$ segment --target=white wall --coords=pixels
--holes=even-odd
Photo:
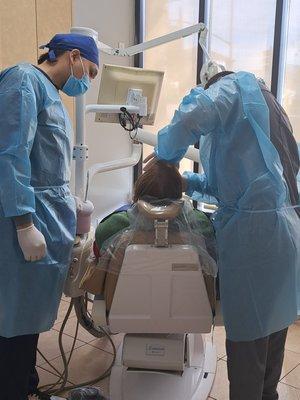
[[[99,32],[99,40],[109,45],[117,46],[119,42],[123,42],[127,45],[134,43],[134,0],[73,0],[73,26],[78,26],[89,27]],[[126,157],[131,153],[131,143],[124,131],[116,124],[102,124],[94,122],[94,115],[89,114],[86,121],[87,141],[89,149],[89,158],[87,167],[96,162],[105,162]],[[95,216],[103,216],[110,212],[128,200],[128,196],[132,189],[132,169],[126,169],[107,173],[95,177],[90,188],[89,197],[93,202],[96,208]],[[102,64],[132,65],[133,59],[109,56],[101,53],[100,58],[100,68],[99,75],[95,81],[93,81],[92,86],[87,95],[87,104],[96,103],[98,96]]]

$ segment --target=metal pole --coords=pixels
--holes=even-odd
[[[135,44],[144,42],[144,38],[145,34],[144,35],[145,25],[145,0],[135,0]],[[133,173],[133,182],[135,183],[138,177],[142,174],[143,166],[143,161],[142,163],[143,155],[143,148],[141,154],[141,159],[138,164],[134,166]],[[144,56],[143,52],[134,56],[134,66],[137,67],[143,68],[144,64]]]
[[[283,93],[285,76],[286,68],[286,56],[288,40],[289,19],[290,15],[290,0],[283,0],[282,20],[281,31],[280,53],[279,58],[278,68],[277,89],[277,98],[278,102],[282,104],[283,100]]]
[[[198,86],[201,83],[200,78],[200,72],[204,62],[204,53],[198,41],[197,56],[197,73],[196,82]],[[198,22],[206,22],[205,19],[205,0],[199,0],[199,13]],[[198,173],[199,173],[199,164],[198,162],[194,162],[193,167],[193,172]],[[200,142],[196,143],[194,147],[199,151],[199,147],[200,147],[199,143]],[[198,207],[198,203],[194,200],[193,204],[196,209]]]
[[[75,195],[79,197],[80,199],[84,199],[85,187],[86,180],[85,171],[85,164],[87,157],[87,147],[85,144],[85,95],[76,98],[75,102],[76,118],[76,131],[75,138],[74,153],[73,157],[75,160]]]
[[[273,56],[272,67],[271,90],[274,96],[277,97],[278,91],[278,84],[279,70],[281,54],[282,25],[283,17],[284,0],[277,0],[276,5],[275,26],[274,33]]]
[[[76,118],[75,143],[73,151],[73,158],[75,161],[75,195],[79,197],[80,199],[84,199],[85,187],[86,182],[85,165],[86,161],[88,157],[88,149],[86,145],[85,114],[86,95],[76,97],[75,102],[75,114]],[[71,27],[70,32],[84,34],[93,37],[96,42],[98,42],[98,32],[92,29],[83,27]]]

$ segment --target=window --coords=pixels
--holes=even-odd
[[[213,60],[225,65],[226,69],[236,71],[243,70],[251,72],[265,80],[266,83],[270,88],[271,82],[273,48],[276,5],[276,0],[221,0],[210,0],[210,5],[209,16],[210,22],[208,26],[209,30],[209,48],[211,56]]]
[[[285,58],[285,69],[283,91],[283,105],[291,121],[296,139],[300,144],[300,110],[299,106],[300,102],[300,91],[299,89],[300,73],[300,5],[298,0],[291,0],[290,5],[290,10],[288,18],[287,43],[287,46]]]
[[[156,133],[170,122],[176,109],[185,95],[196,85],[197,69],[197,56],[198,36],[197,34],[149,50],[144,53],[144,67],[147,68],[165,71],[164,81],[160,98],[155,124],[153,127],[146,127],[144,128]],[[145,0],[145,36],[144,40],[148,40],[189,26],[198,23],[199,7],[199,0]],[[193,163],[188,160],[183,160],[181,164],[181,170],[193,170]],[[144,146],[145,155],[149,154],[152,150],[149,146]]]

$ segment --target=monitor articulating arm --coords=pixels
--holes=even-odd
[[[76,27],[71,28],[71,32],[86,34],[92,36],[96,42],[100,51],[106,54],[115,56],[128,57],[141,53],[147,50],[194,34],[200,33],[199,42],[205,56],[205,62],[202,67],[200,74],[200,79],[203,87],[207,83],[210,78],[219,72],[225,70],[224,66],[217,63],[212,60],[208,52],[206,45],[208,31],[204,23],[199,23],[188,27],[162,36],[136,45],[130,46],[125,48],[121,43],[119,48],[114,48],[99,41],[98,38],[98,32],[88,28]]]
[[[147,50],[161,45],[167,43],[189,36],[196,33],[200,32],[200,38],[199,42],[202,48],[205,47],[206,38],[207,34],[207,29],[204,23],[199,23],[194,25],[159,37],[136,45],[130,46],[126,48],[122,47],[116,48],[111,47],[99,41],[97,32],[87,28],[75,27],[72,28],[72,32],[76,33],[89,34],[94,38],[97,44],[99,49],[103,52],[110,55],[126,57],[127,56],[133,56]],[[207,57],[208,55],[206,48],[202,49]]]

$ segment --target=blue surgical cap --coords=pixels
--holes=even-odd
[[[40,46],[40,48],[49,48],[48,56],[48,60],[52,61],[56,60],[56,50],[69,50],[78,49],[83,57],[99,66],[99,52],[95,41],[92,37],[80,34],[74,33],[70,33],[66,34],[57,34],[45,45]]]

